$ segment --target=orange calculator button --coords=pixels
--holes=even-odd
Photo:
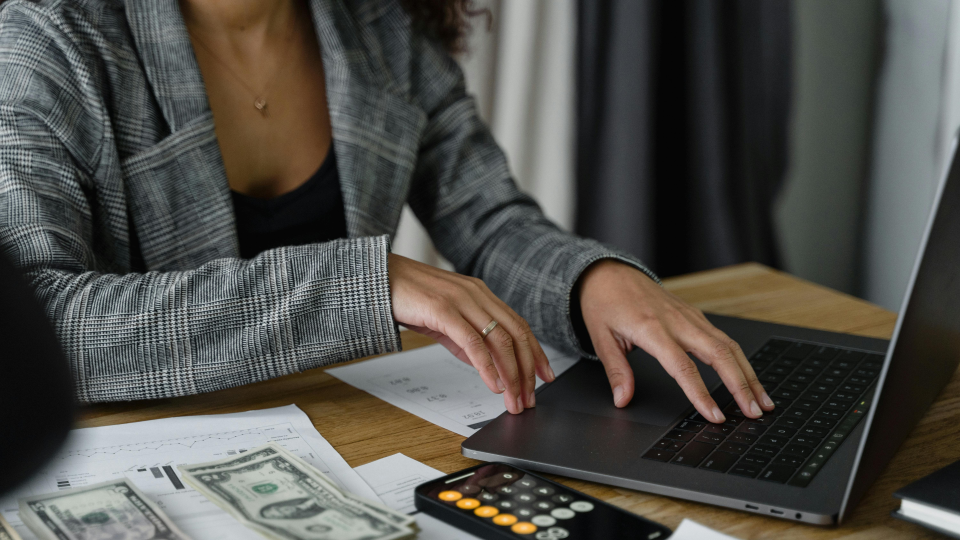
[[[509,514],[501,514],[494,517],[492,521],[498,525],[505,526],[509,526],[514,524],[519,520],[516,516]]]
[[[456,506],[462,509],[470,510],[479,507],[481,503],[479,500],[472,498],[465,498],[456,502]]]
[[[459,492],[455,491],[444,491],[438,494],[438,498],[445,501],[456,501],[462,498],[463,495]]]
[[[527,522],[519,522],[512,525],[511,529],[514,533],[521,534],[531,534],[537,531],[537,526],[531,523]]]
[[[500,513],[497,508],[490,506],[482,506],[474,510],[475,515],[486,518],[495,516]]]

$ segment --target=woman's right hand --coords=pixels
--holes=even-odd
[[[482,280],[439,269],[395,254],[389,254],[388,268],[394,317],[398,323],[436,340],[462,361],[475,367],[488,388],[495,393],[503,393],[507,411],[516,414],[522,412],[524,408],[535,406],[535,379],[537,375],[547,383],[556,379],[546,356],[526,321],[492,293]],[[498,324],[484,340],[480,333],[494,319]]]

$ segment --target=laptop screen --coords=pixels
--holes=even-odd
[[[852,509],[889,463],[903,442],[953,375],[960,361],[960,161],[956,158],[957,140],[951,151],[951,161],[938,190],[892,339],[871,408],[866,419],[865,429],[840,515],[841,520]]]

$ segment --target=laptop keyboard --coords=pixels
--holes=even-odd
[[[695,411],[680,421],[659,441],[642,456],[647,459],[801,487],[806,487],[864,416],[869,406],[884,358],[880,355],[778,338],[769,341],[749,360],[761,382],[776,405],[776,409],[757,419],[747,418],[726,390],[715,391],[731,401],[723,409],[727,420],[722,424],[712,424]]]

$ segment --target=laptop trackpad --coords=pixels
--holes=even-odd
[[[633,399],[627,407],[619,409],[614,406],[612,392],[601,362],[583,359],[555,381],[537,394],[537,407],[554,407],[566,410],[603,416],[658,426],[668,426],[692,405],[676,382],[663,368],[657,360],[637,348],[627,356],[635,376],[635,391]],[[714,369],[694,359],[708,389],[713,392],[722,382]]]

